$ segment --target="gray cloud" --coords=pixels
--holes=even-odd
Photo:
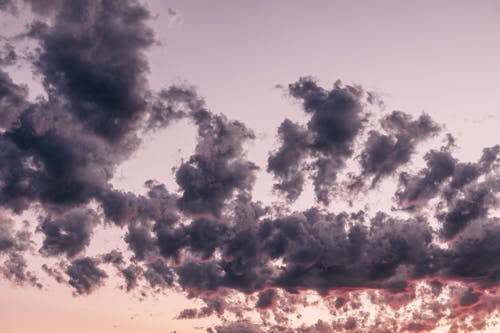
[[[107,274],[103,270],[98,267],[99,264],[97,260],[87,257],[83,258],[77,259],[70,264],[66,270],[66,273],[69,278],[68,282],[75,290],[75,294],[82,295],[89,294],[104,283],[104,279],[107,278]]]
[[[45,265],[41,269],[61,283],[66,281],[78,295],[90,294],[104,283],[108,275],[102,266],[109,265],[124,281],[123,289],[129,292],[142,285],[148,290],[180,289],[205,301],[206,307],[182,311],[178,318],[198,318],[222,314],[231,307],[230,300],[220,300],[229,292],[239,292],[254,299],[261,313],[276,311],[280,293],[286,293],[291,307],[302,290],[314,291],[325,298],[336,292],[334,311],[354,311],[357,303],[350,292],[377,290],[380,294],[374,301],[391,305],[413,298],[417,281],[427,281],[432,295],[441,293],[448,280],[461,283],[466,288],[452,295],[456,305],[455,312],[481,308],[476,317],[490,311],[487,288],[498,287],[500,274],[498,238],[500,234],[498,219],[489,213],[497,207],[499,146],[484,149],[482,157],[476,162],[462,162],[453,156],[451,145],[424,153],[425,167],[413,174],[398,169],[412,163],[419,143],[440,133],[440,128],[426,113],[415,118],[401,111],[373,115],[367,110],[374,97],[359,87],[336,82],[331,89],[321,88],[313,78],[305,77],[288,86],[287,92],[299,102],[308,120],[302,124],[285,119],[278,129],[279,147],[268,155],[267,169],[277,181],[273,188],[283,193],[288,205],[301,195],[307,178],[311,177],[318,204],[303,211],[280,212],[271,204],[256,202],[251,194],[259,167],[246,157],[245,144],[256,136],[244,123],[211,112],[193,88],[176,86],[153,92],[145,81],[149,70],[145,53],[156,41],[147,21],[152,15],[136,1],[90,0],[84,1],[30,2],[35,14],[52,16],[48,23],[34,22],[24,36],[40,44],[33,64],[42,81],[48,97],[29,102],[28,88],[15,83],[4,70],[0,72],[0,207],[14,216],[35,207],[42,217],[37,229],[42,237],[41,256],[66,256],[59,269]],[[179,191],[168,189],[164,184],[149,179],[145,184],[145,195],[121,191],[110,185],[117,167],[136,151],[145,132],[162,130],[184,117],[197,128],[197,142],[193,155],[179,165],[174,173]],[[329,212],[325,207],[336,193],[355,195],[339,177],[353,160],[361,169],[353,176],[358,184],[370,184],[368,191],[391,174],[399,177],[394,197],[395,210],[370,214],[370,210]],[[29,231],[3,216],[0,220],[1,275],[16,283],[41,286],[24,256],[34,248]],[[128,252],[111,251],[95,257],[83,257],[97,224],[102,222],[124,230]],[[319,322],[312,326],[299,328],[298,332],[346,331],[364,328],[363,319],[350,317],[341,323]],[[214,328],[218,332],[258,332],[266,330],[244,320]],[[417,321],[395,327],[394,331],[416,331],[428,329],[446,315],[436,310],[436,321]],[[0,62],[1,67],[10,66],[15,58],[7,53]],[[0,8],[12,8],[4,0]]]
[[[55,219],[48,217],[41,222],[39,229],[45,236],[41,250],[42,253],[50,255],[66,254],[69,258],[73,257],[82,251],[89,245],[92,234],[93,227],[98,223],[98,218],[97,214],[90,210],[80,210],[76,209],[68,212],[59,218]]]
[[[309,156],[315,160],[310,166],[316,195],[319,201],[325,204],[329,202],[336,180],[338,172],[344,167],[345,159],[352,155],[354,140],[360,132],[367,114],[363,114],[363,91],[360,87],[352,86],[344,86],[340,81],[336,82],[333,89],[327,90],[321,87],[311,77],[304,77],[289,85],[288,90],[291,96],[302,102],[303,109],[310,117],[306,129],[288,120],[284,121],[279,129],[282,146],[268,158],[268,169],[281,181],[274,187],[284,192],[288,199],[296,199],[302,190],[303,176],[301,170],[305,168],[304,159]]]
[[[438,132],[439,128],[428,115],[424,114],[414,121],[409,115],[399,111],[394,111],[380,121],[382,128],[389,134],[382,134],[376,131],[371,131],[369,137],[361,154],[361,165],[364,176],[373,175],[372,186],[376,184],[382,177],[390,175],[399,167],[409,162],[418,142]]]

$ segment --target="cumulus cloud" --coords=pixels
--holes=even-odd
[[[281,147],[275,152],[269,156],[267,170],[275,175],[281,181],[273,186],[274,188],[284,193],[288,199],[292,201],[296,199],[300,196],[305,181],[301,166],[301,162],[305,158],[308,151],[308,147],[312,141],[311,135],[306,128],[287,119],[278,127],[278,133],[281,143]]]
[[[41,286],[26,257],[28,253],[41,256],[42,261],[56,256],[61,262],[57,268],[44,263],[41,269],[61,283],[68,283],[78,295],[88,295],[106,282],[111,268],[124,280],[122,289],[131,292],[140,285],[146,290],[183,290],[190,297],[202,299],[206,306],[183,310],[177,318],[187,319],[232,313],[242,320],[217,326],[211,332],[255,332],[404,331],[427,331],[447,320],[456,320],[455,330],[472,325],[478,328],[499,302],[493,291],[500,285],[499,222],[492,212],[497,207],[499,146],[484,149],[478,162],[464,162],[455,157],[451,145],[423,152],[424,164],[416,173],[404,168],[413,163],[420,143],[441,134],[441,127],[427,114],[413,116],[400,111],[373,113],[370,108],[381,104],[360,86],[335,82],[331,88],[324,88],[309,76],[288,85],[287,91],[299,104],[306,117],[304,124],[285,119],[277,129],[278,148],[269,153],[266,169],[277,181],[268,187],[280,192],[289,208],[285,213],[273,203],[259,202],[252,195],[259,167],[247,158],[246,144],[255,139],[254,131],[241,122],[211,111],[193,87],[175,86],[155,91],[148,86],[146,52],[156,41],[148,22],[152,14],[136,0],[41,1],[28,1],[34,13],[45,18],[32,23],[23,37],[40,46],[33,57],[33,69],[41,77],[47,97],[31,101],[27,99],[29,88],[16,83],[5,71],[0,71],[0,239],[1,275],[15,283]],[[194,153],[176,167],[174,178],[179,190],[153,180],[146,181],[144,195],[118,190],[111,183],[117,167],[136,151],[144,134],[174,127],[176,119],[187,119],[197,129]],[[344,176],[370,192],[393,175],[398,187],[393,195],[394,210],[330,210],[329,202],[356,195]],[[306,292],[317,294],[335,320],[287,328],[298,309],[309,305]],[[125,247],[91,257],[86,253],[99,224],[123,230]],[[291,206],[304,190],[310,177],[316,198],[312,208],[299,211]],[[34,242],[28,227],[15,221],[26,211],[38,214],[37,236],[41,236],[41,245]],[[389,315],[419,299],[422,312],[398,322]],[[379,318],[371,319],[363,310],[361,294],[376,306],[381,306]],[[1,56],[0,67],[9,66],[16,61],[15,53],[7,52]],[[255,305],[262,325],[244,320]],[[14,3],[2,1],[0,9],[13,11]],[[448,304],[435,297],[446,294]]]
[[[245,193],[251,190],[255,178],[254,171],[258,168],[255,164],[245,159],[243,145],[245,141],[254,138],[254,133],[239,121],[229,121],[222,115],[213,115],[204,109],[193,111],[194,120],[198,128],[198,143],[193,154],[187,162],[181,164],[176,173],[176,180],[182,190],[182,195],[179,199],[179,207],[184,211],[194,214],[210,214],[216,217],[220,217],[225,202],[231,199],[235,193]]]
[[[409,115],[399,111],[394,111],[380,121],[382,128],[389,134],[382,134],[374,130],[371,131],[365,147],[361,155],[361,164],[364,176],[373,175],[372,186],[376,184],[382,177],[392,174],[398,167],[407,163],[414,152],[418,142],[438,132],[439,128],[428,115],[423,114],[417,120],[412,120]]]
[[[54,219],[50,217],[45,218],[40,224],[39,229],[45,236],[42,246],[41,252],[48,255],[66,254],[69,258],[73,257],[82,251],[89,245],[92,234],[93,227],[98,223],[98,216],[92,210],[79,210],[75,209],[66,213],[58,219]]]
[[[7,279],[17,284],[26,285],[31,285],[42,289],[42,285],[35,273],[29,269],[25,256],[33,247],[32,235],[28,228],[28,224],[24,223],[20,228],[16,226],[15,221],[0,214],[0,260],[4,261],[0,263],[0,273]]]
[[[96,259],[85,257],[83,258],[74,260],[66,269],[66,273],[69,278],[68,282],[75,290],[75,294],[82,295],[89,294],[103,284],[105,278],[107,278],[107,273],[98,267],[99,263]]]
[[[289,199],[296,199],[302,190],[303,176],[301,170],[307,165],[302,165],[306,157],[310,157],[314,160],[308,169],[311,169],[315,192],[319,202],[328,203],[337,178],[337,173],[345,166],[345,160],[352,155],[354,141],[362,129],[364,121],[367,115],[363,113],[363,107],[366,97],[361,87],[355,86],[345,86],[338,80],[331,91],[320,87],[312,77],[304,77],[288,86],[288,91],[290,95],[300,101],[305,112],[310,118],[305,129],[286,119],[279,128],[279,133],[282,145],[278,150],[270,155],[268,162],[268,169],[281,181],[274,187],[284,192]]]

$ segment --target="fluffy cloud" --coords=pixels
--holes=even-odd
[[[47,96],[30,102],[27,87],[15,83],[6,71],[0,71],[0,248],[2,276],[16,283],[41,286],[25,257],[27,253],[63,260],[58,268],[44,264],[41,269],[61,283],[68,283],[78,295],[87,295],[104,284],[111,268],[123,279],[127,293],[140,286],[151,291],[177,289],[206,302],[204,308],[182,310],[178,318],[197,318],[230,312],[244,318],[252,303],[263,320],[261,326],[245,321],[215,327],[215,332],[292,331],[286,328],[298,307],[308,305],[304,292],[316,293],[338,319],[294,328],[296,332],[360,331],[426,331],[446,320],[456,320],[455,331],[470,325],[480,327],[495,308],[500,277],[499,220],[491,212],[497,207],[499,146],[484,149],[478,162],[463,162],[454,157],[452,144],[424,152],[424,166],[415,173],[404,168],[413,163],[421,142],[441,134],[441,128],[426,114],[414,117],[401,111],[372,113],[373,95],[359,86],[336,82],[330,90],[322,87],[313,78],[304,77],[286,87],[288,94],[299,102],[307,120],[302,124],[285,119],[277,130],[279,147],[268,155],[267,170],[277,181],[271,187],[283,194],[289,212],[284,213],[272,204],[259,202],[251,196],[259,167],[247,158],[245,144],[255,138],[254,132],[243,123],[212,112],[192,87],[173,86],[156,92],[148,87],[146,52],[156,41],[148,22],[152,15],[135,0],[91,0],[79,1],[29,2],[35,14],[51,18],[33,22],[23,36],[40,46],[32,58],[34,71],[40,76]],[[188,119],[197,129],[197,142],[193,154],[176,168],[175,179],[180,190],[170,189],[153,179],[145,182],[145,195],[117,190],[110,184],[118,165],[127,160],[140,145],[142,135],[174,126],[177,119]],[[397,183],[392,210],[382,212],[369,209],[329,212],[329,201],[357,195],[355,185],[369,192],[393,175]],[[86,254],[98,224],[124,229],[125,252],[114,249],[93,258]],[[309,210],[297,211],[291,206],[305,188],[309,176],[317,199]],[[40,215],[36,232],[42,239],[37,249],[27,226],[14,222],[26,210]],[[422,312],[399,322],[387,315],[420,299]],[[376,306],[381,306],[379,319],[372,323],[362,311],[360,292]],[[4,53],[0,65],[5,68],[16,61],[15,52]],[[0,1],[0,9],[14,11],[14,3]],[[233,293],[244,296],[245,305],[230,297]],[[436,295],[448,294],[448,304],[436,299]]]

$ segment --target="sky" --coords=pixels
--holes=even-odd
[[[500,4],[496,1],[272,1],[0,0],[0,331],[9,333],[46,332],[147,332],[497,332],[500,273],[500,224],[498,210],[500,148],[498,139],[500,70]]]

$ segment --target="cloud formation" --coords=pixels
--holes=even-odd
[[[261,203],[251,193],[260,168],[247,158],[245,145],[256,138],[254,132],[241,122],[211,111],[193,88],[175,85],[156,92],[148,87],[146,52],[155,42],[154,31],[147,25],[152,14],[136,0],[88,0],[82,1],[27,2],[35,14],[45,19],[33,22],[21,37],[39,46],[32,59],[34,71],[41,78],[46,96],[30,101],[28,87],[15,83],[8,73],[17,58],[13,50],[2,53],[0,67],[0,251],[2,276],[15,283],[41,286],[34,269],[29,268],[26,255],[62,260],[57,268],[44,263],[41,269],[60,283],[69,284],[77,295],[87,295],[103,285],[112,272],[123,279],[123,290],[179,290],[206,303],[203,308],[183,310],[177,318],[186,319],[231,313],[248,320],[252,305],[260,315],[261,323],[242,320],[216,327],[211,332],[247,332],[414,331],[426,331],[450,322],[452,330],[484,327],[486,318],[497,308],[500,276],[499,220],[493,213],[498,203],[498,173],[500,146],[485,148],[478,162],[462,162],[453,156],[453,144],[423,152],[424,165],[416,173],[404,168],[416,161],[420,143],[443,134],[441,128],[427,113],[416,117],[400,111],[385,112],[361,86],[335,82],[332,88],[324,88],[312,77],[303,77],[286,88],[290,96],[299,102],[307,120],[302,124],[285,119],[277,129],[278,148],[269,153],[266,170],[277,180],[272,188],[283,195],[290,212],[283,213],[272,203]],[[144,195],[118,190],[110,184],[117,167],[137,150],[144,134],[167,129],[178,119],[187,119],[197,128],[195,152],[175,169],[175,180],[180,190],[170,189],[158,181],[147,180]],[[397,181],[392,210],[382,212],[369,209],[331,212],[330,201],[376,191],[382,181]],[[125,252],[114,249],[93,258],[86,253],[98,225],[106,225],[124,231]],[[310,300],[304,295],[313,292],[336,319],[291,328],[291,317]],[[299,212],[292,207],[311,179],[316,199],[311,208]],[[19,224],[20,213],[37,213],[36,234],[42,237],[41,245],[34,242],[28,224]],[[390,316],[415,302],[421,305],[421,313],[411,313],[398,322]],[[372,320],[362,306],[364,298],[380,308],[380,317]],[[15,12],[20,5],[8,1],[0,2],[0,9]],[[242,295],[246,304],[231,296]]]
[[[301,192],[304,180],[302,170],[307,169],[311,170],[315,193],[321,203],[328,204],[337,179],[337,174],[345,165],[345,160],[353,155],[353,145],[355,139],[362,129],[366,116],[362,112],[366,97],[361,87],[351,86],[345,86],[338,80],[332,90],[321,88],[312,77],[304,77],[288,86],[289,94],[301,102],[303,109],[310,117],[305,129],[289,120],[285,120],[279,128],[279,133],[282,145],[276,152],[270,155],[268,162],[268,169],[281,181],[274,187],[284,192],[288,199],[296,199]],[[312,162],[305,164],[303,160],[308,157],[313,158]]]

